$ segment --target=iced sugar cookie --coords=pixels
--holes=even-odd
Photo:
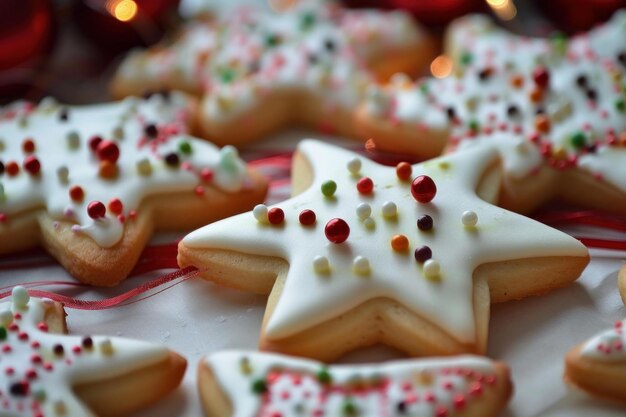
[[[96,416],[118,416],[130,413],[157,401],[177,387],[182,379],[186,366],[186,360],[164,347],[142,342],[107,336],[71,336],[66,334],[65,314],[62,305],[48,300],[30,298],[24,287],[14,287],[10,301],[0,301],[0,376],[0,415],[13,417]]]
[[[416,72],[429,58],[430,45],[423,31],[405,13],[370,10],[345,10],[335,2],[303,0],[286,11],[264,11],[245,8],[214,20],[190,22],[175,40],[144,51],[133,51],[120,66],[112,86],[115,95],[141,94],[145,90],[168,88],[182,89],[203,97],[200,112],[200,128],[210,140],[220,144],[239,144],[256,139],[287,125],[299,124],[354,137],[354,108],[364,98],[368,87],[398,71]]]
[[[179,243],[179,266],[193,265],[202,270],[202,277],[223,285],[270,295],[260,336],[260,349],[329,360],[358,347],[381,343],[391,345],[412,355],[455,354],[465,352],[485,353],[490,304],[542,293],[575,280],[588,261],[587,249],[573,238],[532,220],[487,203],[475,193],[493,200],[492,189],[498,187],[496,149],[479,146],[462,155],[455,154],[415,165],[402,164],[394,168],[379,165],[352,152],[313,140],[305,140],[299,145],[293,168],[293,188],[299,195],[270,207],[258,206],[252,211],[212,224],[189,234]]]
[[[393,361],[382,364],[328,366],[322,363],[273,354],[242,351],[224,351],[206,357],[200,363],[198,372],[199,390],[206,414],[210,417],[297,416],[308,417],[333,415],[371,417],[413,416],[418,417],[493,417],[505,406],[512,392],[512,385],[506,365],[482,357],[468,356]]]
[[[577,346],[568,353],[565,360],[565,373],[564,377],[567,382],[596,396],[626,403],[626,319],[615,323],[613,328],[603,331]],[[622,268],[619,274],[619,285],[622,298],[626,298],[626,268]]]
[[[185,230],[248,209],[264,199],[267,181],[246,168],[233,147],[219,149],[207,142],[186,135],[191,103],[180,94],[152,95],[146,99],[129,98],[121,102],[86,106],[68,106],[46,99],[39,104],[15,103],[0,110],[0,253],[5,254],[41,244],[75,277],[90,284],[108,286],[116,284],[129,273],[154,229]]]
[[[523,38],[499,29],[484,16],[469,16],[452,24],[447,36],[448,52],[454,62],[453,74],[444,79],[426,78],[413,83],[400,76],[387,88],[373,90],[359,112],[359,122],[365,133],[376,139],[380,148],[392,147],[427,157],[435,156],[444,149],[461,151],[477,143],[489,142],[498,147],[503,159],[505,177],[501,203],[506,208],[526,214],[552,198],[560,198],[575,204],[624,213],[626,209],[626,92],[623,76],[626,69],[626,13],[618,12],[609,22],[587,33],[568,39],[558,36],[549,39]]]

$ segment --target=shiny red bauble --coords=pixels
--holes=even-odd
[[[411,192],[413,196],[418,202],[423,203],[427,203],[431,201],[435,197],[437,190],[436,186],[433,180],[428,176],[424,175],[420,175],[414,179],[411,185]]]
[[[325,234],[328,240],[333,243],[338,244],[345,242],[348,238],[350,233],[350,229],[347,223],[342,219],[338,218],[334,218],[327,223],[325,227]]]

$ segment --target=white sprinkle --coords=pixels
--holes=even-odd
[[[12,291],[12,297],[13,303],[16,307],[21,308],[26,307],[30,299],[30,297],[27,291],[24,287],[20,286],[15,286]]]
[[[113,348],[112,343],[110,339],[106,338],[99,343],[99,347],[103,354],[112,354],[113,352]]]
[[[464,226],[469,227],[475,227],[478,221],[478,217],[477,214],[473,211],[464,211],[462,214],[461,220]]]
[[[327,273],[330,269],[330,265],[327,257],[323,256],[316,256],[313,261],[313,265],[314,269],[317,273]]]
[[[428,259],[424,264],[423,269],[424,275],[428,278],[436,278],[439,276],[440,270],[440,266],[439,262],[433,259]]]
[[[69,176],[69,170],[66,166],[62,166],[57,169],[57,176],[60,182],[65,184],[68,180]]]
[[[363,223],[367,229],[373,229],[375,226],[375,220],[371,217],[367,217],[363,222]]]
[[[357,207],[356,212],[359,219],[359,220],[363,221],[371,216],[371,208],[370,204],[366,203],[360,203]]]
[[[79,148],[80,144],[80,138],[79,134],[75,131],[72,131],[67,134],[66,138],[68,147],[71,149],[75,149]]]
[[[136,167],[139,174],[143,176],[147,176],[151,174],[152,170],[152,167],[150,162],[148,158],[143,158],[138,161],[137,162]]]
[[[9,309],[5,309],[0,311],[0,325],[5,326],[9,325],[12,322],[13,318],[13,314],[11,310]]]
[[[365,275],[369,274],[371,267],[370,269],[370,264],[368,259],[362,256],[356,256],[353,261],[353,269],[356,273],[361,275]]]
[[[269,223],[268,216],[268,209],[266,205],[262,204],[259,204],[255,206],[253,210],[253,214],[256,220],[261,223]]]
[[[362,164],[360,159],[358,158],[353,158],[348,162],[347,167],[350,173],[354,175],[356,175],[360,172]]]
[[[387,201],[383,203],[382,208],[382,212],[383,216],[387,218],[391,218],[397,215],[397,207],[395,203],[390,201]]]

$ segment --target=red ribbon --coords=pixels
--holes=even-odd
[[[152,280],[119,295],[101,300],[82,300],[46,291],[31,289],[27,292],[32,296],[51,299],[55,301],[63,303],[65,307],[84,310],[101,310],[124,305],[128,305],[149,298],[198,275],[201,271],[191,266],[183,269],[180,269]],[[49,285],[64,285],[78,287],[90,287],[88,284],[58,281],[45,281],[41,282],[26,283],[22,284],[24,287],[31,288]],[[129,300],[156,288],[169,283],[172,284],[147,296],[139,298],[129,301]],[[11,295],[11,290],[0,293],[0,300]],[[2,290],[6,289],[7,287],[2,288]]]
[[[591,226],[626,233],[626,217],[610,213],[607,213],[596,210],[579,210],[575,211],[567,210],[554,210],[538,214],[534,218],[539,221],[550,226],[565,225],[578,225]],[[578,236],[574,236],[586,246],[590,248],[621,250],[626,250],[626,241],[622,240],[590,238]]]

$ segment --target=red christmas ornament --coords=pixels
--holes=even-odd
[[[304,209],[300,214],[299,217],[299,221],[302,225],[306,226],[311,225],[316,222],[316,215],[314,211],[308,209]]]
[[[179,0],[74,0],[74,20],[81,31],[101,49],[113,54],[121,52],[133,46],[142,45],[146,46],[157,42],[170,24],[179,4]]]
[[[52,11],[52,5],[50,0],[1,0],[0,5],[0,95],[4,99],[17,97],[22,95],[36,84],[35,79],[51,50],[56,36],[56,25]]]
[[[420,175],[413,180],[411,187],[411,192],[413,196],[418,202],[423,203],[427,203],[431,201],[435,196],[437,191],[436,186],[433,180],[428,176],[424,175]]]
[[[105,205],[101,202],[97,201],[94,201],[89,203],[87,210],[89,216],[93,219],[95,219],[104,218],[106,213],[106,209]]]
[[[75,185],[70,188],[69,191],[70,198],[74,201],[79,202],[83,200],[84,196],[84,192],[82,188],[82,187]]]
[[[350,232],[350,229],[347,223],[342,219],[338,218],[334,218],[327,223],[325,227],[325,234],[328,240],[335,244],[339,244],[345,242],[349,236]]]

